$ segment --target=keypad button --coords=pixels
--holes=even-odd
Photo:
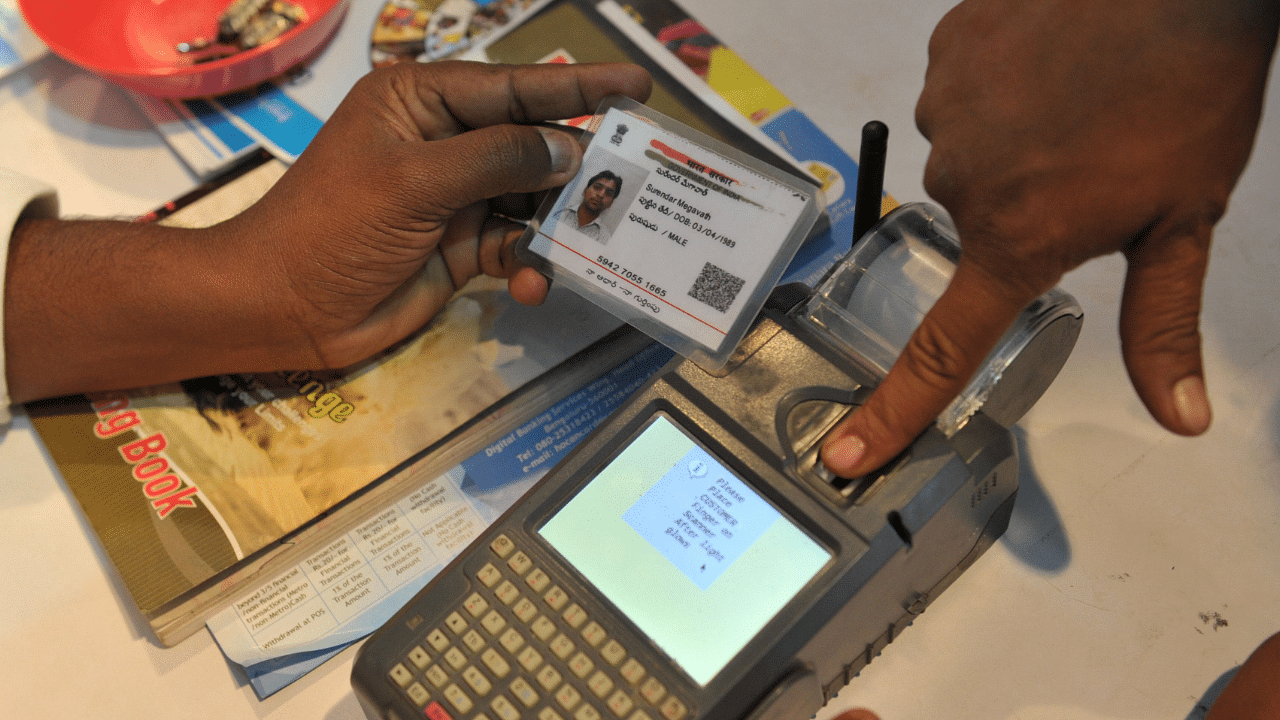
[[[594,662],[583,653],[579,652],[574,655],[568,662],[568,666],[571,672],[580,679],[585,678],[594,668]]]
[[[522,551],[516,551],[511,557],[507,559],[507,566],[518,575],[523,576],[532,566],[532,560]]]
[[[431,662],[430,655],[424,649],[419,646],[415,646],[409,653],[408,658],[418,670],[422,670]]]
[[[664,685],[655,678],[650,677],[640,687],[640,694],[649,702],[655,705],[659,703],[666,694],[666,689]]]
[[[502,579],[502,574],[500,570],[491,563],[486,563],[477,573],[477,579],[486,587],[491,588]]]
[[[660,707],[660,711],[665,720],[682,720],[687,715],[688,709],[680,700],[673,696],[668,698]]]
[[[424,715],[430,720],[453,720],[453,718],[443,706],[438,701],[431,701],[428,706],[424,709]]]
[[[460,713],[467,713],[473,708],[474,704],[469,695],[456,684],[450,684],[443,691],[444,696],[454,707]]]
[[[426,672],[427,679],[438,688],[442,687],[448,682],[448,673],[438,665],[432,665]]]
[[[505,618],[494,609],[485,615],[481,622],[483,628],[492,635],[496,636],[506,627],[507,623]]]
[[[581,630],[581,635],[586,642],[593,647],[598,647],[606,639],[606,631],[595,621],[591,621]]]
[[[562,716],[550,707],[544,707],[538,712],[537,720],[564,720]]]
[[[424,706],[431,697],[429,692],[420,682],[413,682],[406,690],[407,694],[414,703],[420,707]]]
[[[615,685],[613,680],[604,672],[596,671],[587,682],[588,687],[597,697],[602,699],[612,691]]]
[[[585,703],[578,708],[574,715],[574,720],[601,720],[602,716],[600,712],[592,705]]]
[[[563,678],[560,672],[552,665],[546,665],[536,674],[535,679],[546,691],[550,692],[560,685]]]
[[[510,606],[514,602],[521,597],[519,590],[516,585],[505,579],[495,590],[495,596],[505,605]]]
[[[525,578],[526,584],[536,593],[541,593],[550,585],[550,578],[545,571],[539,568],[531,571]]]
[[[493,648],[487,648],[481,655],[481,660],[489,670],[493,673],[495,677],[500,679],[505,677],[509,674],[511,667],[505,656]]]
[[[535,689],[523,677],[517,677],[511,684],[509,689],[512,694],[526,709],[531,708],[538,703],[540,697]]]
[[[531,625],[532,632],[541,640],[545,642],[556,632],[556,627],[554,623],[545,616],[540,615]]]
[[[438,652],[442,652],[450,645],[450,640],[438,627],[428,634],[427,639],[428,644]]]
[[[459,613],[455,611],[448,616],[445,621],[447,627],[456,635],[460,635],[466,631],[468,624],[465,618]]]
[[[492,685],[488,678],[479,669],[470,665],[462,672],[462,676],[475,694],[481,696],[487,695],[492,688]]]
[[[529,672],[533,672],[542,664],[543,660],[542,655],[535,649],[531,645],[522,650],[517,656],[517,660],[524,669]]]
[[[480,618],[489,608],[489,604],[487,600],[478,593],[474,593],[464,601],[463,606],[472,618]]]
[[[581,627],[588,617],[586,611],[576,603],[573,603],[563,612],[562,617],[569,626],[575,629]]]
[[[504,533],[495,538],[490,544],[490,549],[500,558],[506,558],[514,550],[515,545]]]
[[[525,623],[529,622],[537,615],[537,608],[533,602],[527,598],[522,597],[513,605],[513,612],[518,619]]]
[[[606,702],[606,706],[616,717],[621,718],[626,716],[634,707],[634,702],[629,695],[621,690],[617,690]]]
[[[525,645],[525,640],[523,636],[513,628],[509,628],[499,636],[499,644],[510,654],[514,655]]]
[[[556,702],[565,710],[572,711],[578,704],[581,700],[581,695],[571,684],[563,684],[555,694]]]
[[[558,634],[548,645],[548,649],[561,660],[565,660],[574,651],[575,647],[574,643],[567,637],[563,634]]]
[[[632,714],[628,720],[652,720],[651,716],[644,711],[637,708]]]
[[[519,720],[520,714],[518,709],[504,696],[499,695],[491,702],[491,707],[499,720]]]
[[[473,653],[477,653],[486,646],[486,641],[482,635],[474,630],[469,630],[462,638],[463,644],[470,649]]]
[[[620,674],[630,685],[635,686],[644,678],[647,672],[643,665],[633,658],[629,658],[620,669]]]
[[[466,657],[457,647],[450,647],[443,655],[446,662],[455,670],[460,670],[467,662]]]
[[[543,597],[545,602],[554,610],[558,612],[563,608],[568,601],[568,596],[566,592],[558,586],[553,586]]]
[[[626,650],[620,643],[615,640],[609,639],[600,650],[601,656],[610,666],[617,667],[627,655]]]
[[[392,680],[402,688],[406,686],[412,681],[413,677],[412,673],[402,663],[398,663],[392,667],[389,673]]]

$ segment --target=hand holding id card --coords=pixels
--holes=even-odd
[[[824,207],[816,187],[619,95],[604,101],[583,137],[590,140],[578,176],[557,193],[550,194],[517,245],[519,258],[711,371],[725,364]]]

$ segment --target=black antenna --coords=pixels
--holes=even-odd
[[[873,227],[880,218],[881,213],[887,141],[889,131],[886,124],[876,119],[863,125],[859,162],[854,217],[854,226],[852,242],[854,244]]]

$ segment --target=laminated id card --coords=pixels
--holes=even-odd
[[[705,368],[714,371],[727,361],[825,206],[818,188],[620,95],[605,99],[582,139],[589,140],[578,176],[558,192],[550,194],[516,245],[519,258]]]

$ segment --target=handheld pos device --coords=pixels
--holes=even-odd
[[[673,360],[361,647],[353,675],[354,688],[370,718],[593,720],[804,719],[819,709],[975,560],[1007,527],[1018,483],[1018,461],[1010,427],[1035,402],[1065,361],[1079,332],[1082,311],[1067,294],[1053,291],[1026,309],[961,397],[896,460],[869,476],[843,480],[828,473],[817,456],[821,441],[880,381],[952,274],[959,251],[954,228],[929,205],[898,207],[868,232],[815,289],[789,285],[767,293],[724,358],[712,342]],[[784,209],[795,192],[797,209],[813,201],[813,191],[800,183],[769,196],[772,175],[752,176],[736,155],[716,146],[678,147],[629,108],[624,123],[649,147],[653,139],[739,183],[731,193],[805,226],[813,217]],[[683,201],[713,230],[702,238],[750,239],[721,220],[742,201],[714,190]],[[686,225],[632,203],[627,212],[658,226],[643,232],[659,248]],[[651,200],[688,176],[666,178],[653,172],[631,197]],[[651,281],[675,297],[672,273],[627,286],[633,293]],[[706,260],[752,282],[730,255]],[[588,283],[618,279],[597,262]],[[604,256],[623,238],[615,229]],[[566,268],[556,263],[551,271],[560,282]]]

